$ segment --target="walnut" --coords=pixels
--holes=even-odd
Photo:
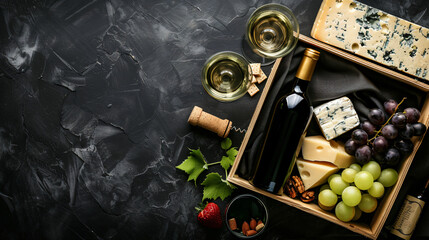
[[[301,194],[305,191],[305,188],[303,183],[300,177],[298,176],[292,176],[293,184],[296,190]]]
[[[313,190],[309,190],[305,191],[305,188],[302,179],[298,176],[291,176],[286,182],[284,189],[285,194],[290,197],[293,198],[299,197],[300,200],[306,203],[307,203],[311,202],[315,200],[315,193]]]
[[[294,186],[293,181],[289,178],[286,182],[286,183],[284,188],[286,195],[292,198],[296,198],[298,194],[297,193]]]
[[[315,197],[315,192],[312,190],[308,190],[304,192],[303,192],[300,197],[301,201],[308,203],[314,201]]]

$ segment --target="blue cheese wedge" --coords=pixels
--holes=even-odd
[[[358,116],[351,101],[348,97],[344,97],[331,101],[314,108],[314,114],[325,138],[328,140],[332,139],[354,128],[360,124]]]
[[[346,50],[409,74],[422,79],[429,80],[429,29],[425,28],[366,5],[352,0],[324,0],[320,8],[311,33],[311,36],[321,41]]]

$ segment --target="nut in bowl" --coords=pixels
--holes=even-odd
[[[226,222],[228,230],[235,236],[241,239],[250,239],[255,238],[262,235],[265,230],[266,226],[268,222],[268,211],[263,201],[253,195],[249,194],[244,194],[236,197],[229,203],[226,209],[225,214]]]

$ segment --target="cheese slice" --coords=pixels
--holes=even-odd
[[[319,186],[326,182],[329,176],[338,171],[339,169],[338,167],[330,163],[326,162],[317,162],[309,161],[301,159],[297,159],[296,164],[301,178],[304,184],[306,190],[314,187]]]
[[[360,124],[358,116],[351,101],[348,97],[341,97],[343,98],[336,99],[321,105],[314,108],[314,114],[321,129],[326,139],[329,140],[334,138],[354,128]]]
[[[395,68],[412,75],[429,81],[429,29],[425,28],[356,1],[352,0],[324,0],[320,8],[311,32],[311,36],[319,40],[378,62],[387,66]]]
[[[337,142],[333,140],[327,140],[322,136],[309,136],[304,138],[302,146],[302,155],[305,160],[330,162],[339,168],[346,168],[350,166],[355,161],[355,157],[345,152],[344,146],[341,142]]]

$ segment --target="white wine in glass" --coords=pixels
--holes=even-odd
[[[202,72],[202,83],[204,88],[209,95],[220,101],[233,101],[243,96],[247,91],[252,74],[247,61],[244,57],[234,52],[224,51],[225,52],[220,52],[210,57],[204,65]]]
[[[276,58],[282,57],[290,53],[295,47],[298,41],[299,29],[298,22],[291,10],[284,5],[276,4],[266,4],[256,9],[248,19],[246,33],[246,39],[253,52],[262,57],[274,60]],[[249,54],[245,54],[248,59],[252,59],[252,57],[248,57]]]

